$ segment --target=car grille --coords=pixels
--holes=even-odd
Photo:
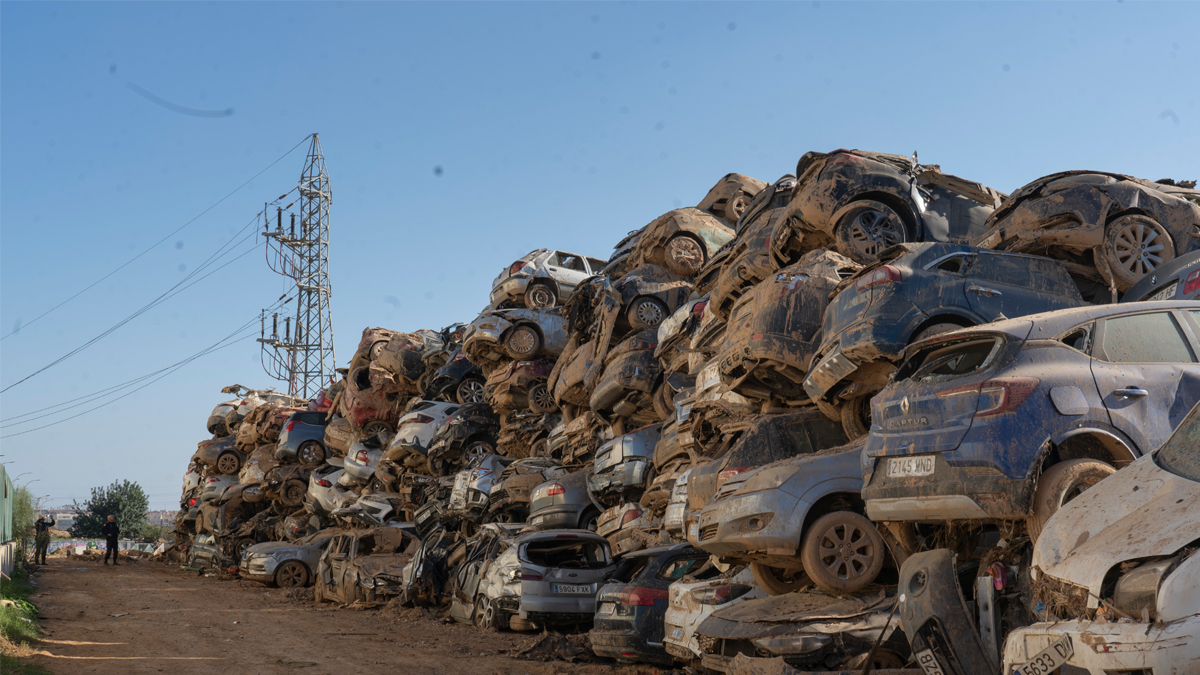
[[[716,653],[716,649],[718,646],[719,638],[705,635],[697,635],[696,638],[701,652],[705,654],[711,654]]]
[[[701,541],[706,541],[715,538],[717,534],[719,526],[719,522],[715,524],[707,525],[700,528],[700,537]]]
[[[688,660],[694,659],[696,655],[691,652],[687,647],[670,642],[664,642],[665,651],[670,655],[677,658]]]

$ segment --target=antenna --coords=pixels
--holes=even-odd
[[[312,398],[333,376],[336,362],[331,317],[331,289],[328,270],[329,248],[329,211],[332,193],[318,134],[314,133],[298,186],[299,198],[285,207],[277,207],[275,229],[271,231],[269,210],[263,209],[268,264],[273,271],[294,280],[296,305],[293,331],[291,317],[284,317],[284,329],[282,339],[278,332],[278,313],[272,317],[273,328],[271,336],[261,338],[264,368],[274,378],[288,382],[290,395]],[[284,229],[283,213],[289,211],[290,228]],[[299,222],[291,207],[299,204]]]

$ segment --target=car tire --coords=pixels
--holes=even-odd
[[[736,194],[727,200],[723,210],[724,219],[733,224],[736,224],[749,207],[752,198],[740,191]]]
[[[475,627],[485,631],[492,629],[494,617],[494,611],[490,615],[488,611],[489,607],[486,596],[480,594],[475,599],[472,622]]]
[[[1030,514],[1026,522],[1027,529],[1031,542],[1035,543],[1049,518],[1066,503],[1104,478],[1116,472],[1114,467],[1103,461],[1091,459],[1073,459],[1054,464],[1044,471],[1036,485]]]
[[[554,412],[559,408],[548,388],[547,382],[543,381],[538,381],[528,388],[527,396],[529,403],[529,408],[532,412],[542,414],[548,414]]]
[[[240,561],[245,550],[257,543],[255,539],[250,537],[244,537],[235,541],[233,550],[235,559]]]
[[[549,285],[539,282],[529,284],[524,295],[524,303],[526,308],[531,309],[547,309],[556,306],[558,298],[555,292]]]
[[[776,596],[802,590],[808,586],[810,581],[803,569],[799,568],[792,572],[758,563],[751,563],[751,571],[755,583],[769,595]]]
[[[870,429],[870,396],[860,396],[845,401],[840,408],[841,423],[848,439],[852,440],[867,435]]]
[[[1099,252],[1105,259],[1118,291],[1125,292],[1144,276],[1172,260],[1175,256],[1175,246],[1170,235],[1163,226],[1148,216],[1136,214],[1128,214],[1115,219],[1105,226],[1104,240]]]
[[[881,571],[887,555],[882,537],[872,522],[863,515],[850,511],[839,511],[824,515],[810,525],[801,545],[801,559],[808,577],[817,585],[829,592],[838,594],[858,592],[874,581]]]
[[[285,482],[280,489],[280,502],[289,507],[296,507],[302,504],[307,493],[307,486],[303,481],[293,478]]]
[[[457,401],[461,406],[470,403],[480,403],[485,401],[485,383],[478,378],[472,377],[462,379],[455,389],[455,396]]]
[[[927,326],[913,335],[910,341],[911,344],[943,334],[962,329],[963,327],[957,324],[946,322],[941,322]]]
[[[665,266],[672,272],[681,276],[690,277],[696,274],[704,265],[707,259],[707,252],[703,244],[693,237],[687,234],[677,234],[666,242],[664,249],[665,255]]]
[[[305,587],[308,583],[308,571],[304,564],[296,560],[292,560],[284,563],[276,570],[274,578],[276,587],[287,589]]]
[[[307,466],[317,466],[323,464],[327,455],[325,447],[319,441],[311,440],[303,443],[297,448],[296,457],[300,464]]]
[[[429,382],[435,371],[428,369],[419,376],[416,382],[416,386],[419,396],[424,399],[428,388]]]
[[[644,296],[635,299],[628,307],[626,316],[629,324],[634,330],[639,331],[655,328],[665,320],[669,314],[666,304],[656,298]]]
[[[876,261],[880,252],[892,245],[904,243],[908,240],[907,225],[896,211],[883,203],[871,200],[861,200],[853,203],[840,218],[833,229],[837,252],[861,264],[869,264]]]
[[[237,474],[241,467],[242,462],[235,453],[231,451],[227,451],[219,456],[216,462],[216,467],[219,473],[223,475],[230,475]]]
[[[495,452],[495,447],[493,443],[481,440],[470,442],[464,452],[463,459],[464,464],[468,463],[473,457],[480,456],[485,456]]]
[[[664,422],[674,411],[674,402],[670,387],[665,382],[653,393],[652,400],[655,412],[659,415],[660,419]]]
[[[543,344],[542,337],[535,328],[524,323],[514,328],[505,339],[505,351],[513,359],[519,361],[526,361],[531,359],[541,351]]]
[[[371,436],[382,432],[387,433],[393,433],[394,431],[392,425],[382,420],[372,420],[364,425],[363,430],[364,436]]]
[[[580,519],[579,529],[595,532],[598,524],[599,512],[593,508],[588,508],[584,513]]]

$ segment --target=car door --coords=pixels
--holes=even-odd
[[[556,281],[559,287],[560,300],[564,300],[578,284],[589,276],[586,266],[581,256],[563,252],[553,251],[546,260],[546,265],[551,277]]]
[[[333,559],[335,554],[341,546],[345,537],[344,535],[336,535],[329,543],[324,552],[320,556],[317,567],[317,583],[321,585],[327,596],[332,597],[335,591],[333,576]]]
[[[335,548],[331,545],[328,563],[329,577],[327,585],[333,596],[344,602],[350,602],[347,596],[344,580],[346,570],[350,567],[351,555],[356,538],[350,535],[343,535]]]
[[[1030,287],[1033,274],[1027,257],[983,250],[977,253],[966,275],[966,297],[971,309],[989,322],[1005,318],[1012,318],[1030,313],[1026,308],[1046,305],[1046,296]],[[1058,307],[1046,307],[1053,310]]]
[[[1200,398],[1200,366],[1197,362],[1196,324],[1182,312],[1153,311],[1105,318],[1097,322],[1097,330],[1092,353],[1092,374],[1113,426],[1131,438],[1141,453],[1149,452],[1162,444]]]

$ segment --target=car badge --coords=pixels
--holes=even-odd
[[[908,415],[910,408],[910,403],[907,396],[900,402],[900,409],[903,415]]]

